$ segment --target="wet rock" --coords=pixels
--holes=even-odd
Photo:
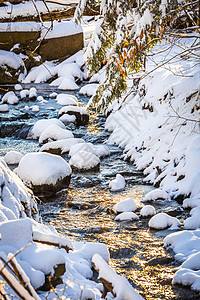
[[[51,274],[45,275],[45,282],[43,286],[39,288],[38,289],[38,290],[47,291],[51,289],[51,288],[63,283],[62,279],[59,277],[62,276],[66,271],[66,269],[65,264],[58,264],[58,265],[54,267],[54,272],[53,277]]]
[[[165,265],[170,264],[175,260],[173,259],[175,258],[171,257],[167,256],[169,257],[159,257],[153,258],[148,261],[146,265],[150,266]]]
[[[77,118],[76,119],[74,123],[78,126],[85,125],[87,125],[89,121],[89,115],[88,115],[85,107],[81,107],[73,106],[69,105],[71,106],[66,106],[60,109],[59,114],[58,116],[60,117],[64,115],[64,114],[73,115]]]
[[[26,139],[28,135],[29,131],[31,127],[31,125],[28,125],[24,123],[12,123],[6,124],[8,123],[2,123],[0,127],[0,136],[1,138],[10,137],[14,137],[24,139]]]

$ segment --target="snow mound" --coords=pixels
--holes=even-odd
[[[184,223],[184,229],[195,229],[200,228],[200,210],[197,211],[196,209],[196,213],[193,213],[193,215],[185,220]],[[196,207],[199,209],[200,209],[200,207]]]
[[[140,212],[140,215],[144,217],[152,216],[156,214],[156,211],[154,207],[150,205],[147,205],[143,207]]]
[[[53,119],[46,119],[38,120],[34,125],[30,133],[30,136],[35,139],[39,138],[43,131],[49,126],[53,124],[59,126],[61,128],[65,129],[65,125],[59,120],[55,118],[51,118]]]
[[[0,221],[4,221],[8,220],[21,218],[28,217],[36,219],[38,221],[40,221],[40,217],[38,211],[36,201],[31,191],[27,189],[19,177],[14,174],[7,166],[4,160],[0,158],[0,187],[1,185],[0,194],[1,194]]]
[[[73,138],[74,136],[71,131],[62,128],[55,124],[51,124],[53,125],[49,125],[41,134],[39,138],[39,143],[42,144],[46,142],[49,142],[55,140],[59,140],[64,139]]]
[[[177,271],[173,280],[173,284],[181,284],[187,286],[191,286],[191,289],[196,291],[199,292],[200,292],[200,271],[193,271],[189,269],[185,268],[181,268],[181,269]]]
[[[4,157],[5,162],[8,164],[18,164],[23,157],[24,155],[17,151],[9,151]]]
[[[0,113],[7,112],[9,111],[9,106],[6,104],[0,104]]]
[[[97,145],[94,145],[95,153],[99,158],[105,157],[110,155],[110,151],[108,147],[106,145],[102,145],[101,144]]]
[[[69,138],[67,139],[66,139],[50,142],[43,145],[40,149],[41,152],[45,151],[48,152],[49,150],[56,149],[60,149],[61,154],[69,152],[72,147],[77,144],[81,143],[85,143],[85,141],[81,138]]]
[[[19,103],[19,99],[18,98],[13,91],[10,91],[6,93],[3,97],[1,102],[4,103],[6,103],[12,105],[17,104]]]
[[[91,83],[92,84],[87,84],[82,87],[79,92],[81,94],[89,96],[93,96],[96,92],[96,91],[99,86],[99,84]]]
[[[58,119],[61,121],[66,125],[70,123],[74,123],[76,120],[76,116],[74,115],[65,114],[63,115]]]
[[[45,153],[29,153],[24,156],[21,160],[18,167],[15,171],[19,177],[23,180],[24,183],[30,186],[33,185],[43,185],[41,184],[49,185],[53,184],[54,186],[57,182],[57,181],[71,175],[71,169],[68,163],[62,158],[56,155]]]
[[[85,170],[95,169],[99,167],[100,163],[100,159],[94,154],[90,152],[84,151],[81,150],[81,151],[76,152],[71,158],[69,162],[70,165],[80,170],[87,171]]]
[[[200,206],[200,195],[199,193],[196,197],[192,198],[186,198],[183,202],[183,208],[192,208]]]
[[[38,105],[34,105],[33,107],[32,105],[32,112],[39,112],[39,106]]]
[[[196,215],[197,213],[199,216],[200,212],[200,206],[196,207],[195,207],[191,209],[190,214],[192,216]]]
[[[20,84],[16,84],[14,87],[16,91],[22,90],[23,89],[21,85]]]
[[[75,80],[73,76],[62,76],[55,80],[49,85],[54,86],[58,86],[58,89],[65,90],[75,90],[79,89],[79,87],[75,82]]]
[[[64,106],[67,105],[65,106],[70,105],[75,105],[75,106],[77,105],[77,101],[78,101],[77,97],[76,97],[72,95],[64,94],[60,94],[58,95],[57,95],[56,99],[57,103]]]
[[[144,199],[141,201],[144,202],[150,201],[161,200],[159,199],[165,200],[169,199],[169,195],[164,191],[160,189],[156,189],[152,191],[151,191],[145,195]]]
[[[178,226],[180,226],[180,223],[178,219],[170,216],[165,213],[158,213],[150,219],[149,224],[148,224],[150,228],[157,229],[164,229],[170,227],[170,229],[177,229]]]
[[[134,212],[137,208],[137,206],[135,202],[132,198],[127,199],[123,200],[116,204],[113,208],[115,213],[128,212],[132,212],[132,211]]]
[[[68,114],[70,112],[79,113],[80,115],[87,114],[87,112],[86,107],[83,107],[73,106],[68,105],[63,107],[59,110],[59,114],[58,112],[59,117],[63,115],[64,114]]]
[[[73,146],[70,150],[69,155],[70,157],[77,153],[77,152],[81,151],[85,151],[90,152],[94,154],[100,158],[106,156],[110,154],[109,148],[107,146],[103,145],[94,145],[91,143],[86,143],[82,144],[78,144]]]
[[[117,221],[125,221],[134,220],[138,220],[139,218],[135,213],[131,212],[123,212],[116,216],[114,220]]]
[[[117,174],[115,179],[110,182],[109,185],[110,190],[115,192],[116,191],[120,191],[124,189],[125,187],[125,183],[126,185],[124,177],[120,174]]]

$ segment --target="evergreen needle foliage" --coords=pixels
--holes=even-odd
[[[94,7],[96,5],[100,5],[100,20],[86,50],[86,54],[87,64],[90,76],[99,71],[105,64],[106,70],[106,79],[100,86],[90,102],[99,111],[106,112],[109,104],[115,99],[119,99],[127,88],[127,79],[133,72],[136,73],[141,70],[145,70],[145,61],[149,51],[164,38],[169,39],[170,34],[173,32],[181,36],[180,30],[191,27],[198,28],[198,1],[172,0],[101,0],[97,1],[94,0],[79,0],[75,15],[76,22],[79,22],[86,8]]]

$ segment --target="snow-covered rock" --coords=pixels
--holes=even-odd
[[[35,139],[39,138],[43,131],[49,126],[54,124],[55,125],[59,126],[61,128],[65,129],[65,125],[59,120],[55,118],[51,118],[53,119],[46,119],[38,120],[34,125],[32,129],[31,128],[30,136]]]
[[[21,85],[20,84],[16,84],[14,87],[16,91],[22,90],[23,89]]]
[[[55,154],[61,154],[69,152],[72,147],[77,144],[81,143],[85,143],[85,141],[83,139],[79,138],[69,138],[67,139],[66,139],[50,142],[43,145],[40,149],[41,152],[47,152]]]
[[[73,76],[62,76],[55,80],[49,85],[54,86],[58,86],[58,89],[65,90],[75,90],[79,89],[79,86],[77,85]]]
[[[132,198],[128,198],[128,199],[123,200],[117,203],[113,208],[115,213],[128,212],[132,212],[132,211],[134,212],[137,208],[137,206],[135,202]]]
[[[0,113],[8,112],[9,110],[9,106],[6,104],[0,104]]]
[[[71,174],[71,168],[67,162],[62,158],[56,155],[45,153],[29,153],[24,156],[21,160],[18,167],[14,170],[17,175],[21,178],[26,185],[33,189],[34,193],[43,193],[47,192],[51,193],[67,187],[69,185]]]
[[[92,84],[87,84],[82,87],[79,92],[81,94],[89,96],[93,96],[94,95],[96,91],[99,86],[99,84],[91,83]]]
[[[4,157],[5,162],[8,164],[18,164],[23,157],[24,155],[21,153],[17,151],[9,151]]]
[[[125,183],[126,185],[124,177],[120,174],[117,174],[115,179],[110,182],[109,185],[110,190],[115,192],[116,191],[120,191],[124,189],[125,187]]]
[[[190,208],[199,207],[200,205],[200,195],[199,193],[196,197],[190,198],[186,198],[183,202],[183,208]]]
[[[87,124],[89,120],[89,115],[88,115],[86,107],[81,107],[68,105],[66,106],[65,106],[60,109],[58,114],[59,118],[65,114],[72,115],[74,115],[76,118],[76,124],[79,125],[87,125]]]
[[[131,212],[123,212],[116,216],[114,220],[117,221],[127,221],[134,220],[138,220],[139,218],[135,213]]]
[[[146,194],[143,200],[141,201],[144,202],[150,201],[161,200],[165,200],[169,199],[169,195],[164,191],[160,189],[156,189],[154,190],[153,190]]]
[[[184,229],[195,229],[200,228],[200,210],[198,212],[196,209],[196,213],[193,213],[193,215],[185,220],[184,223]],[[200,207],[197,207],[199,210],[200,208]]]
[[[94,154],[100,158],[106,156],[110,154],[109,148],[107,146],[103,145],[94,145],[91,143],[86,143],[82,144],[77,144],[73,146],[70,150],[69,154],[70,158],[72,156],[78,152],[82,150],[85,151],[90,152]]]
[[[140,214],[143,218],[144,217],[152,216],[156,214],[156,211],[154,207],[150,205],[146,205],[141,209]]]
[[[170,229],[178,229],[176,228],[180,226],[180,223],[178,219],[170,216],[165,213],[158,213],[150,219],[149,224],[148,224],[150,228],[157,229],[164,229],[170,227]]]
[[[18,98],[13,91],[10,91],[8,92],[4,95],[2,99],[2,103],[6,103],[12,105],[17,104],[19,103],[19,99]]]
[[[94,154],[90,152],[84,151],[81,150],[81,151],[76,152],[71,158],[69,162],[70,165],[75,168],[79,170],[79,171],[96,170],[99,168],[100,164],[100,159]]]
[[[27,98],[27,97],[29,94],[29,90],[25,89],[24,89],[20,91],[20,98],[23,99]]]
[[[32,112],[39,112],[39,110],[40,110],[38,105],[33,105],[32,108]]]
[[[76,119],[76,116],[74,115],[65,114],[63,115],[58,119],[61,121],[66,125],[70,123],[75,123]]]
[[[59,140],[64,139],[73,138],[74,136],[71,131],[62,128],[55,124],[51,124],[53,125],[49,125],[41,134],[39,138],[39,143],[41,144],[45,144],[43,143]]]
[[[77,97],[73,96],[74,95],[64,94],[59,94],[58,96],[57,94],[56,100],[58,104],[65,106],[69,105],[73,105],[75,106],[77,105],[77,101],[78,101]]]

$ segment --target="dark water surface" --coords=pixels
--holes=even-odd
[[[135,200],[138,206],[138,213],[143,204],[140,202],[145,194],[154,188],[152,186],[144,184],[142,173],[136,170],[133,164],[123,160],[123,151],[114,145],[109,145],[111,155],[101,160],[100,172],[73,173],[70,186],[67,190],[63,190],[50,199],[45,203],[39,205],[44,223],[54,225],[58,232],[74,241],[89,241],[105,243],[110,251],[110,264],[120,275],[124,275],[141,295],[146,299],[177,299],[182,300],[199,299],[199,295],[187,288],[172,285],[172,279],[178,265],[174,260],[172,253],[167,252],[163,246],[163,238],[172,231],[166,230],[160,232],[149,230],[148,225],[148,219],[141,218],[137,221],[125,222],[115,222],[114,217],[113,206],[121,200],[131,197]],[[65,93],[49,86],[48,84],[32,84],[25,87],[36,86],[38,94],[43,96],[48,102],[43,105],[38,102],[27,102],[21,101],[17,106],[11,106],[9,113],[0,114],[0,156],[4,156],[9,150],[16,150],[24,153],[39,151],[39,146],[37,141],[25,139],[28,129],[39,119],[56,117],[61,106],[56,103],[55,99],[49,99],[49,94],[55,91],[59,93]],[[88,126],[78,128],[72,125],[66,127],[74,132],[75,137],[83,137],[86,141],[94,143],[103,143],[108,139],[109,133],[104,130],[105,118],[93,115]],[[182,220],[183,212],[175,201],[163,201],[154,203],[157,212],[166,212]],[[126,187],[124,191],[119,193],[111,193],[108,188],[109,183],[118,172],[125,177]],[[38,105],[40,109],[39,113],[34,113],[30,110],[24,111],[24,105]],[[80,102],[86,103],[89,99],[75,91],[69,94],[76,95]],[[67,154],[64,158],[68,160]],[[28,116],[23,114],[27,112]],[[6,86],[9,88],[14,86]]]

